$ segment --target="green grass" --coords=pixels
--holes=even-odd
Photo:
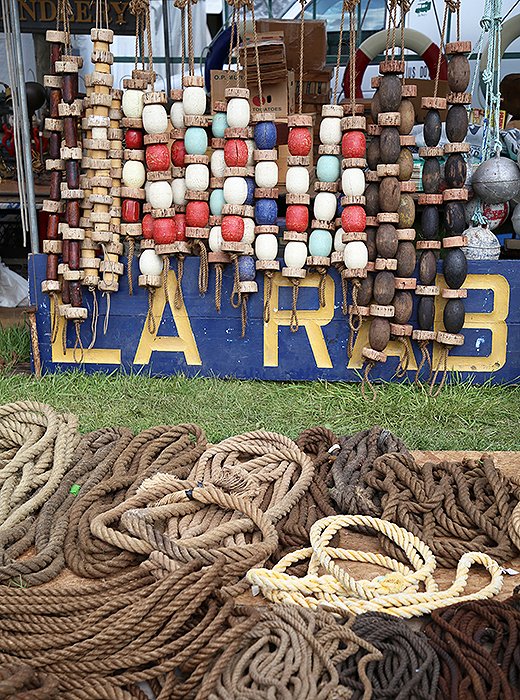
[[[1,329],[0,334],[0,366],[4,368],[10,369],[17,363],[30,361],[30,338],[28,329],[24,326],[14,326]]]
[[[0,358],[4,359],[4,370],[0,372],[0,404],[27,399],[45,402],[62,411],[72,411],[79,416],[81,430],[86,431],[109,425],[125,425],[137,431],[153,425],[195,422],[203,427],[211,440],[216,441],[228,436],[260,428],[276,431],[295,438],[305,427],[323,424],[340,434],[347,434],[378,424],[401,436],[411,449],[490,450],[520,450],[519,412],[520,408],[520,387],[473,386],[468,383],[447,385],[437,399],[431,398],[426,389],[389,383],[378,386],[377,401],[364,401],[359,385],[321,382],[295,383],[259,382],[205,378],[190,379],[180,376],[162,379],[136,375],[85,375],[79,371],[47,376],[39,380],[12,372],[14,363],[28,360],[28,332],[26,328],[10,328],[0,331]]]

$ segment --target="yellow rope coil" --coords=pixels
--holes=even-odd
[[[248,571],[247,578],[255,593],[260,592],[269,600],[276,603],[291,603],[312,609],[322,608],[341,616],[377,611],[407,618],[428,614],[435,609],[460,602],[490,598],[501,590],[503,578],[499,564],[486,554],[478,552],[465,553],[458,562],[454,581],[448,589],[440,590],[433,576],[436,566],[435,556],[427,545],[407,530],[383,519],[360,515],[338,515],[321,519],[312,526],[310,533],[310,547],[298,550],[283,557],[272,569],[256,568]],[[404,552],[411,566],[383,554],[330,546],[333,537],[343,528],[360,527],[373,529],[394,541]],[[388,574],[369,580],[356,580],[344,568],[339,566],[338,561],[354,561],[375,564],[390,570]],[[490,582],[478,591],[464,595],[470,570],[475,563],[485,567],[490,576]],[[307,574],[301,577],[286,573],[290,566],[309,559]]]

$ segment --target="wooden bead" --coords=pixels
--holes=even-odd
[[[397,212],[399,207],[400,197],[401,194],[399,180],[395,177],[385,177],[381,182],[379,188],[379,201],[381,212]]]
[[[395,291],[394,275],[389,271],[382,271],[375,274],[373,293],[374,300],[377,304],[386,305],[390,304],[393,299]]]
[[[437,146],[440,140],[442,127],[442,122],[438,109],[430,109],[426,114],[423,127],[423,134],[426,145],[433,147]]]
[[[439,192],[441,180],[440,163],[436,158],[426,158],[424,164],[422,172],[422,182],[424,193],[429,194],[434,194]]]
[[[423,330],[431,330],[433,326],[435,311],[434,297],[430,296],[423,296],[419,299],[417,311],[418,326]]]
[[[374,318],[371,322],[369,330],[369,342],[371,347],[375,350],[380,352],[384,350],[390,341],[390,324],[388,320],[384,318]]]
[[[372,217],[376,216],[379,211],[379,185],[376,183],[369,183],[365,191],[365,208],[367,216],[371,216]]]
[[[411,241],[401,241],[398,246],[396,255],[397,263],[397,268],[396,272],[398,277],[408,278],[413,276],[416,264],[416,255],[414,243]]]
[[[468,58],[463,54],[456,54],[451,57],[448,63],[448,74],[447,76],[449,89],[454,92],[461,93],[465,91],[469,84],[470,78],[470,66]]]
[[[401,151],[400,138],[398,129],[394,127],[384,127],[381,132],[379,150],[380,148],[380,158],[382,163],[389,164],[397,163]]]
[[[468,115],[465,106],[461,105],[453,105],[448,111],[446,119],[446,133],[447,137],[450,142],[462,142],[465,140],[468,130]]]
[[[380,137],[378,136],[372,138],[368,145],[366,152],[366,157],[368,165],[371,171],[376,171],[377,165],[381,162],[380,141]]]
[[[436,277],[437,259],[433,250],[423,250],[419,259],[419,279],[422,285],[428,286],[433,284]]]
[[[447,285],[453,289],[457,289],[461,287],[465,280],[467,275],[467,260],[463,251],[458,248],[452,248],[447,251],[443,261],[443,272]]]
[[[398,248],[398,241],[396,227],[388,223],[383,223],[378,227],[376,235],[376,245],[378,254],[384,258],[394,258]]]
[[[464,187],[467,175],[467,167],[466,162],[463,156],[459,154],[451,154],[448,158],[445,164],[445,179],[448,188],[453,189]]]
[[[398,128],[400,135],[406,135],[410,134],[412,130],[415,123],[415,109],[413,103],[409,99],[404,99],[401,103],[399,107],[400,119],[400,124]]]
[[[406,324],[409,320],[412,314],[413,308],[413,295],[408,291],[397,291],[395,295],[392,303],[394,307],[394,317],[393,319],[396,324]]]
[[[463,300],[459,298],[454,299],[449,299],[445,306],[443,314],[443,322],[447,332],[454,334],[458,334],[464,325],[465,317],[465,305]]]
[[[378,90],[381,108],[381,111],[386,112],[396,112],[399,108],[401,102],[402,90],[402,83],[400,79],[397,75],[384,75],[381,80]]]
[[[413,173],[414,163],[412,152],[407,148],[401,148],[397,163],[398,163],[399,167],[399,180],[402,182],[407,181],[411,178]]]

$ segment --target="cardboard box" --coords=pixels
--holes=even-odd
[[[288,71],[287,75],[287,79],[272,85],[262,85],[263,101],[263,106],[260,102],[258,90],[250,84],[250,104],[252,113],[266,111],[274,112],[276,119],[285,118],[294,111],[295,101],[295,80],[293,71]],[[211,70],[211,102],[212,112],[214,112],[214,103],[225,99],[225,89],[228,83],[228,71],[219,71]],[[235,84],[235,72],[232,70],[229,85],[232,86]]]
[[[262,85],[267,85],[277,83],[284,79],[287,74],[287,65],[283,32],[272,32],[271,33],[257,34],[257,40],[258,58],[260,69]],[[246,34],[245,37],[247,72],[248,87],[258,82],[255,47],[254,40],[254,35]]]
[[[424,97],[432,97],[434,90],[434,80],[407,79],[405,83],[417,86],[417,96],[413,98],[410,98],[415,107],[416,119],[416,123],[421,124],[423,123],[427,110],[422,109],[421,104],[421,99]],[[448,92],[448,82],[440,79],[438,89],[438,97],[445,98]],[[440,114],[442,121],[445,122],[447,113],[447,110],[441,110]]]
[[[309,71],[304,72],[303,89],[303,102],[310,104],[329,104],[331,96],[331,82],[334,70],[332,67],[321,70]],[[299,87],[299,73],[296,76],[296,100],[298,99]]]
[[[320,70],[325,67],[327,51],[327,42],[326,23],[322,20],[306,20],[304,26],[304,71],[313,70]],[[284,36],[287,62],[288,68],[294,70],[298,76],[299,66],[300,44],[300,20],[284,20],[258,19],[257,24],[257,31],[262,33],[269,32],[283,32]]]

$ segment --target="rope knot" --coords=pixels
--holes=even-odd
[[[392,572],[374,580],[377,584],[377,588],[381,595],[396,594],[403,592],[409,587],[409,583],[401,573],[397,572]]]

